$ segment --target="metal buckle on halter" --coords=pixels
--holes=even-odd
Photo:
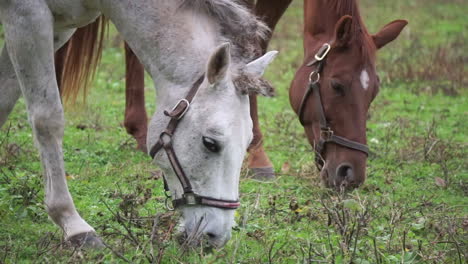
[[[172,144],[171,140],[172,142],[172,135],[166,131],[164,131],[160,134],[159,139],[160,137],[160,142],[162,143],[163,147],[167,147],[171,145]],[[167,138],[167,140],[164,139]]]
[[[183,197],[186,203],[186,205],[194,205],[198,204],[196,202],[196,198],[194,193],[185,193],[184,192]]]
[[[310,84],[314,84],[318,82],[320,79],[320,73],[316,71],[312,71],[309,76],[309,82]],[[315,77],[314,81],[313,79],[312,81],[313,77]]]
[[[317,61],[322,61],[326,56],[330,50],[331,49],[331,45],[329,43],[325,43],[319,50],[315,55],[316,62]]]
[[[190,106],[190,102],[187,99],[183,98],[185,99],[180,99],[177,103],[172,109],[171,112],[173,112],[183,101],[186,105],[186,106],[183,112],[177,116],[177,120],[179,120],[185,115],[188,110]]]
[[[321,128],[320,133],[320,137],[324,139],[326,141],[328,140],[333,136],[334,132],[330,127],[325,127],[327,128]]]

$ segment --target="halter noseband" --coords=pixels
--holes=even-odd
[[[204,79],[204,75],[202,75],[192,86],[185,98],[179,100],[170,112],[164,111],[165,115],[171,118],[165,130],[160,134],[159,139],[151,149],[149,154],[153,160],[155,156],[162,148],[165,151],[173,170],[182,186],[184,192],[181,198],[175,199],[172,200],[172,208],[168,205],[168,201],[171,197],[169,193],[169,188],[165,176],[163,175],[165,193],[166,197],[166,208],[172,210],[178,207],[186,205],[192,206],[195,205],[202,205],[224,209],[237,209],[240,205],[239,199],[235,201],[218,199],[199,195],[194,192],[191,184],[182,167],[179,162],[172,145],[172,138],[180,121],[189,109],[191,103]]]
[[[338,145],[342,146],[365,153],[367,156],[369,153],[369,149],[367,145],[335,135],[326,118],[321,98],[320,89],[320,74],[323,70],[326,61],[326,57],[331,49],[331,44],[325,43],[315,55],[313,60],[306,65],[311,66],[316,65],[316,69],[309,74],[309,83],[306,91],[301,101],[298,113],[299,119],[302,125],[306,125],[303,118],[307,100],[312,93],[315,93],[314,99],[315,109],[319,115],[320,134],[318,142],[314,143],[315,155],[315,162],[320,171],[323,167],[324,163],[321,157],[326,143],[332,142]]]

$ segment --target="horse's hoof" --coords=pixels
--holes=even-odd
[[[75,235],[69,238],[68,241],[73,247],[87,249],[101,249],[105,248],[105,246],[101,239],[99,238],[95,232],[85,232],[87,233],[83,233]]]
[[[273,168],[271,167],[266,167],[262,168],[251,168],[250,171],[251,176],[252,174],[252,179],[265,182],[273,181],[275,178],[275,173]]]

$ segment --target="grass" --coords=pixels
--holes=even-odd
[[[280,51],[280,55],[269,69],[266,77],[277,87],[277,98],[259,100],[261,125],[265,136],[265,146],[278,174],[278,179],[272,183],[259,184],[243,176],[240,187],[242,206],[237,212],[233,238],[224,249],[218,251],[184,250],[178,247],[173,229],[178,216],[165,211],[163,188],[158,169],[151,165],[147,156],[135,150],[135,143],[122,126],[124,105],[124,67],[122,47],[109,40],[104,52],[103,59],[87,104],[75,109],[67,108],[64,150],[68,183],[78,209],[84,218],[93,226],[109,246],[102,252],[77,251],[63,244],[61,231],[49,221],[43,205],[44,194],[39,156],[33,144],[24,103],[21,99],[10,118],[0,131],[0,263],[61,262],[206,263],[467,263],[468,200],[467,145],[467,56],[463,45],[468,39],[465,17],[468,7],[461,1],[411,0],[380,1],[362,0],[361,5],[369,31],[374,32],[392,19],[405,18],[411,22],[399,38],[379,53],[378,69],[382,82],[381,92],[372,106],[368,123],[368,141],[373,152],[368,163],[368,181],[358,190],[344,194],[333,193],[321,187],[318,174],[314,167],[312,150],[297,119],[289,106],[288,86],[302,59],[301,25],[302,10],[300,1],[294,2],[277,28],[271,48]],[[154,89],[147,87],[147,110],[154,111]]]

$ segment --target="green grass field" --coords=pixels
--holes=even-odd
[[[243,170],[240,188],[242,205],[238,211],[232,240],[220,251],[187,250],[179,247],[173,229],[178,216],[165,210],[163,189],[158,168],[154,167],[147,156],[135,150],[135,143],[122,126],[124,106],[124,62],[122,45],[111,35],[105,47],[101,65],[86,105],[66,110],[66,128],[63,146],[69,187],[79,211],[104,239],[108,248],[99,252],[77,251],[63,244],[61,231],[48,218],[43,205],[44,194],[41,168],[38,153],[35,149],[23,99],[18,103],[9,120],[0,130],[0,263],[66,263],[70,262],[93,263],[145,263],[149,262],[178,263],[468,263],[468,220],[467,115],[468,59],[466,44],[468,40],[467,6],[464,0],[387,0],[383,1],[361,0],[360,5],[369,31],[374,32],[392,20],[402,18],[409,20],[409,24],[396,41],[380,51],[377,65],[382,84],[380,93],[372,105],[368,125],[368,142],[373,152],[368,161],[368,179],[360,189],[344,194],[337,194],[323,188],[313,162],[313,154],[298,120],[289,105],[288,96],[289,83],[302,60],[302,1],[296,0],[278,26],[270,48],[281,51],[279,57],[269,68],[266,76],[278,90],[276,98],[260,98],[259,106],[265,146],[278,174],[277,180],[271,183],[259,183],[247,178],[247,170]],[[152,113],[155,109],[152,82],[147,78],[147,109]]]

